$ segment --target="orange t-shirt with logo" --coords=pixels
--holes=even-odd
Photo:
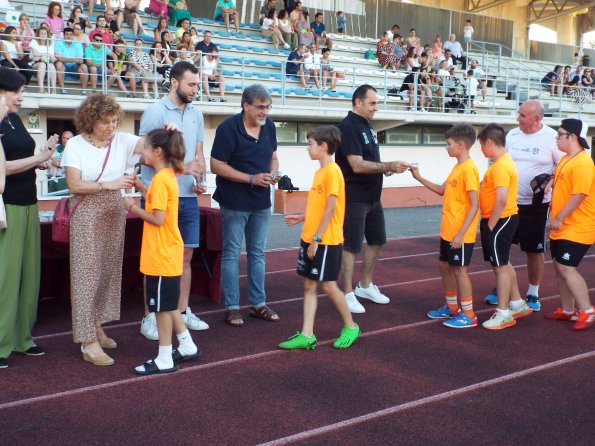
[[[337,197],[335,210],[331,220],[321,237],[323,245],[339,245],[343,243],[343,226],[345,210],[345,182],[340,167],[334,162],[330,162],[315,173],[314,179],[308,197],[304,224],[301,237],[304,242],[311,243],[313,237],[318,229],[326,208],[326,202],[328,197],[333,196]]]
[[[144,221],[140,261],[140,271],[145,275],[170,277],[182,275],[183,265],[183,241],[178,226],[178,207],[179,191],[176,176],[171,168],[164,168],[155,174],[150,183],[146,196],[146,211],[160,210],[165,211],[165,221],[160,227]]]
[[[480,212],[482,218],[490,218],[496,199],[496,189],[500,187],[508,187],[508,192],[506,204],[500,218],[504,218],[518,213],[517,199],[518,179],[518,173],[513,160],[509,153],[506,153],[492,163],[484,175],[481,185],[479,197],[480,199]]]
[[[556,240],[562,239],[588,245],[595,243],[595,166],[587,151],[583,151],[571,157],[566,156],[561,159],[556,168],[553,193],[551,203],[550,218],[555,218],[573,194],[585,194],[586,196],[576,209],[564,219],[559,230],[551,230],[550,238]]]
[[[452,241],[461,228],[468,213],[471,205],[468,194],[471,191],[479,191],[479,179],[478,168],[472,159],[468,159],[462,163],[455,165],[445,182],[445,187],[443,199],[442,219],[440,233],[441,238],[447,241]],[[474,243],[476,239],[477,227],[479,217],[479,213],[476,213],[474,220],[465,233],[463,243]]]

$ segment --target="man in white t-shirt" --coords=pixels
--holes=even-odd
[[[305,72],[313,78],[316,87],[319,91],[320,89],[321,64],[320,63],[321,55],[317,53],[317,48],[316,44],[312,43],[309,47],[309,53],[304,62],[304,66]]]
[[[551,175],[563,154],[557,147],[556,140],[557,132],[542,123],[544,112],[542,103],[538,100],[529,100],[519,107],[517,120],[520,127],[511,130],[506,137],[506,149],[510,154],[514,161],[518,171],[518,187],[519,225],[515,239],[527,256],[527,267],[529,287],[527,293],[527,304],[535,311],[539,311],[541,306],[538,292],[544,268],[544,253],[546,249],[545,232],[546,223],[551,193],[552,179],[542,176],[539,181],[536,177],[543,174]],[[495,304],[490,293],[486,298],[486,302]],[[542,186],[538,190],[539,182]]]

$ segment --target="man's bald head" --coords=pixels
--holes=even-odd
[[[535,133],[542,129],[542,120],[544,116],[544,109],[540,100],[530,100],[523,103],[519,108],[517,119],[520,128],[524,133],[529,134]]]

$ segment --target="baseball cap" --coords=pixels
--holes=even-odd
[[[568,118],[562,120],[560,127],[572,134],[576,135],[579,142],[583,148],[590,149],[590,147],[587,141],[587,137],[588,125],[583,121],[579,119]]]

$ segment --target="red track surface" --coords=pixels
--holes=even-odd
[[[339,317],[327,300],[321,296],[316,322],[317,350],[288,352],[277,350],[275,345],[301,327],[301,281],[295,273],[296,250],[271,251],[267,255],[267,288],[269,304],[283,317],[278,324],[247,318],[243,329],[223,325],[223,309],[203,299],[192,305],[211,326],[207,332],[193,332],[193,336],[205,353],[203,360],[183,365],[177,374],[140,378],[132,373],[133,367],[156,354],[157,343],[145,340],[138,332],[142,306],[140,292],[123,299],[122,320],[106,330],[120,345],[112,354],[117,363],[112,367],[96,367],[84,362],[71,339],[69,302],[54,300],[41,302],[35,334],[38,342],[48,350],[44,357],[11,356],[8,369],[0,370],[0,445],[64,444],[186,444],[190,445],[257,444],[477,444],[595,444],[595,392],[592,381],[595,364],[595,328],[574,333],[569,323],[546,321],[541,312],[519,320],[516,326],[496,333],[483,329],[452,330],[424,317],[427,310],[443,305],[436,263],[438,241],[434,238],[416,238],[391,241],[382,252],[375,281],[391,299],[389,306],[363,302],[368,312],[354,316],[364,334],[349,351],[335,351],[330,345],[341,329]],[[480,323],[491,315],[494,308],[483,305],[483,296],[492,288],[493,274],[476,248],[471,268]],[[544,311],[551,311],[559,304],[550,261],[540,292]],[[595,254],[591,251],[580,267],[595,302]],[[521,254],[513,248],[513,261],[519,274],[522,293],[526,288],[526,272]]]

